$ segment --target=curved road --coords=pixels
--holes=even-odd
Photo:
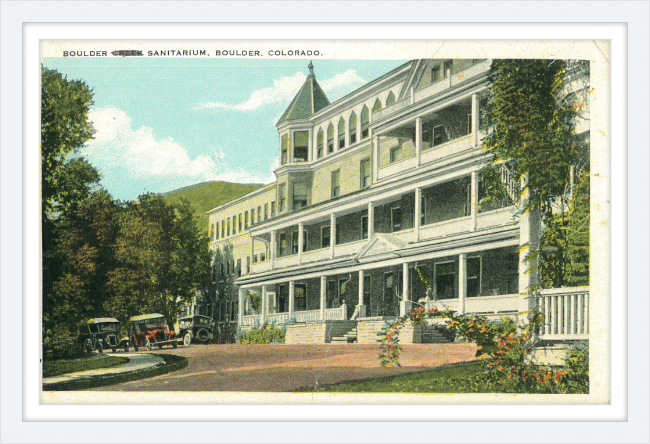
[[[265,345],[211,345],[193,344],[187,347],[166,348],[152,352],[180,355],[188,358],[188,366],[180,371],[144,380],[135,381],[94,389],[100,391],[237,391],[260,392],[293,391],[299,388],[357,380],[425,370],[444,365],[473,360],[476,349],[475,344],[423,344],[403,345],[401,368],[381,368],[378,361],[379,344]]]

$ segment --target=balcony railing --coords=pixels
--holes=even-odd
[[[316,310],[312,310],[298,311],[294,312],[295,322],[299,323],[312,322],[318,322],[322,320],[322,314],[320,309]],[[337,308],[325,309],[324,314],[325,320],[346,320],[347,310],[347,306],[344,304]],[[265,322],[279,324],[286,323],[290,317],[288,312],[279,313],[266,314],[265,318]],[[248,328],[256,325],[261,325],[262,321],[262,314],[256,314],[254,315],[245,315],[241,320],[241,326]]]
[[[537,298],[537,308],[545,317],[545,324],[539,328],[538,332],[540,339],[548,340],[559,339],[588,339],[589,335],[589,287],[576,287],[574,288],[546,289],[541,291]]]
[[[466,135],[433,147],[424,149],[421,154],[421,164],[424,164],[436,161],[465,152],[474,148],[473,143],[474,138],[472,133]]]

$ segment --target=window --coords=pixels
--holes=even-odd
[[[420,225],[425,225],[425,220],[426,206],[426,199],[424,195],[421,196],[420,217]]]
[[[467,116],[467,122],[466,135],[471,133],[472,131],[472,115],[470,112]]]
[[[251,210],[251,218],[250,223],[251,227],[255,225],[255,208],[254,208],[252,209]]]
[[[222,262],[220,265],[220,276],[224,276],[225,272],[224,268],[224,264]]]
[[[455,298],[455,285],[456,279],[455,262],[445,262],[443,263],[436,263],[434,267],[435,281],[435,291],[438,299],[448,299]]]
[[[260,253],[260,262],[262,262],[266,260],[266,256],[265,253]]]
[[[235,274],[239,277],[241,277],[241,259],[237,259],[236,266],[235,271],[236,269]]]
[[[447,73],[451,68],[451,61],[447,61],[443,65],[439,64],[435,65],[432,69],[432,75],[431,82],[433,83],[441,80],[447,78]]]
[[[340,232],[341,234],[340,224],[338,220],[337,219],[335,226],[335,243],[336,245],[340,244]]]
[[[253,264],[257,263],[258,261],[258,257],[259,256],[255,255],[253,257]]]
[[[386,107],[388,107],[394,104],[395,104],[396,100],[395,96],[392,91],[391,91],[386,101]]]
[[[235,215],[236,216],[232,216],[232,234],[235,235],[237,231],[236,232],[237,220],[237,216]]]
[[[402,212],[401,207],[394,207],[396,208],[391,208],[391,224],[392,232],[396,232],[401,230],[402,228]]]
[[[219,239],[220,237],[220,224],[218,221],[216,224],[216,239]]]
[[[258,206],[257,211],[257,222],[260,223],[261,223],[262,219],[262,207],[260,206]]]
[[[328,142],[327,140],[328,148],[328,154],[330,154],[334,152],[334,128],[332,124],[330,123],[328,130],[327,136]]]
[[[338,148],[339,150],[345,147],[345,121],[341,118],[338,125]]]
[[[269,205],[270,204],[266,203],[264,205],[264,220],[267,220],[269,215]]]
[[[340,196],[340,170],[336,170],[331,173],[331,194],[332,198]]]
[[[372,111],[373,115],[382,109],[382,105],[380,100],[378,98],[373,106]]]
[[[215,225],[213,224],[211,224],[210,236],[213,241],[215,238]]]
[[[250,256],[247,256],[246,259],[246,274],[250,274],[251,260]]]
[[[357,137],[357,117],[355,113],[353,112],[349,120],[349,129],[350,145],[356,143]]]
[[[473,257],[471,258],[467,258],[467,297],[475,297],[480,295],[481,289],[481,257]]]
[[[292,254],[296,254],[298,253],[299,233],[298,231],[293,231],[292,234],[292,240],[291,238],[292,244]]]
[[[243,216],[241,212],[238,217],[238,231],[241,232],[242,230],[242,222]]]
[[[296,284],[294,287],[294,307],[295,311],[306,311],[306,284]]]
[[[289,138],[286,134],[281,137],[281,165],[285,165],[288,161],[288,152]]]
[[[308,162],[309,138],[309,131],[298,131],[293,133],[294,139],[294,147],[293,149],[294,153],[293,158],[294,162],[300,161],[301,162]]]
[[[225,237],[225,221],[226,220],[222,221],[221,226],[221,236],[222,238]]]
[[[371,159],[367,158],[360,161],[360,188],[368,188],[371,184],[371,165],[370,160]]]
[[[293,185],[293,209],[294,211],[307,206],[308,204],[308,186],[306,182],[294,182]]]
[[[366,139],[369,135],[369,111],[368,109],[365,105],[364,107],[361,114],[361,139]]]
[[[285,209],[286,197],[285,192],[286,194],[286,188],[285,190],[286,185],[284,183],[279,185],[279,195],[278,200],[279,198],[279,212],[283,212]]]
[[[227,261],[226,264],[226,275],[230,275],[230,261]]]
[[[286,233],[280,233],[279,250],[279,256],[283,256],[287,251],[287,237]]]
[[[369,231],[368,230],[368,216],[367,214],[363,214],[362,213],[360,222],[361,228],[361,239],[367,239]]]
[[[325,248],[330,246],[330,235],[331,229],[330,231],[330,226],[325,226],[321,228],[321,248]]]
[[[324,153],[324,139],[323,130],[319,129],[317,137],[317,157],[319,158],[323,157]]]
[[[247,229],[249,224],[249,212],[247,211],[245,211],[244,216],[244,229]]]
[[[273,201],[271,203],[271,216],[272,218],[275,217],[276,213],[276,203],[277,202]]]
[[[227,235],[230,236],[231,232],[231,219],[229,219],[231,218],[227,219]]]
[[[399,145],[399,146],[391,148],[390,153],[390,163],[393,163],[398,161],[400,157],[401,151],[401,145]]]
[[[443,125],[438,125],[433,128],[433,146],[436,146],[444,143],[448,141],[445,130]]]

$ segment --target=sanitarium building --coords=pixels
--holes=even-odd
[[[216,253],[215,266],[220,298],[230,298],[229,310],[243,330],[264,322],[287,324],[287,343],[376,342],[376,333],[387,319],[409,312],[416,306],[449,307],[461,313],[480,313],[490,316],[516,315],[536,305],[547,314],[546,337],[585,338],[588,333],[588,289],[550,290],[534,297],[527,295],[535,277],[527,272],[520,246],[537,240],[540,225],[536,216],[517,213],[517,187],[503,170],[502,177],[511,197],[488,207],[478,206],[483,193],[478,173],[491,157],[479,147],[486,130],[480,114],[488,93],[490,60],[480,59],[422,59],[409,62],[331,103],[317,82],[311,62],[307,79],[277,123],[279,165],[276,182],[209,211],[210,248]],[[403,335],[402,342],[439,340],[425,328]]]

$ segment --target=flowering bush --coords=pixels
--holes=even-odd
[[[257,326],[245,333],[241,334],[238,338],[238,342],[241,344],[259,344],[280,343],[284,343],[286,334],[285,330],[278,326],[267,322],[262,326]]]

